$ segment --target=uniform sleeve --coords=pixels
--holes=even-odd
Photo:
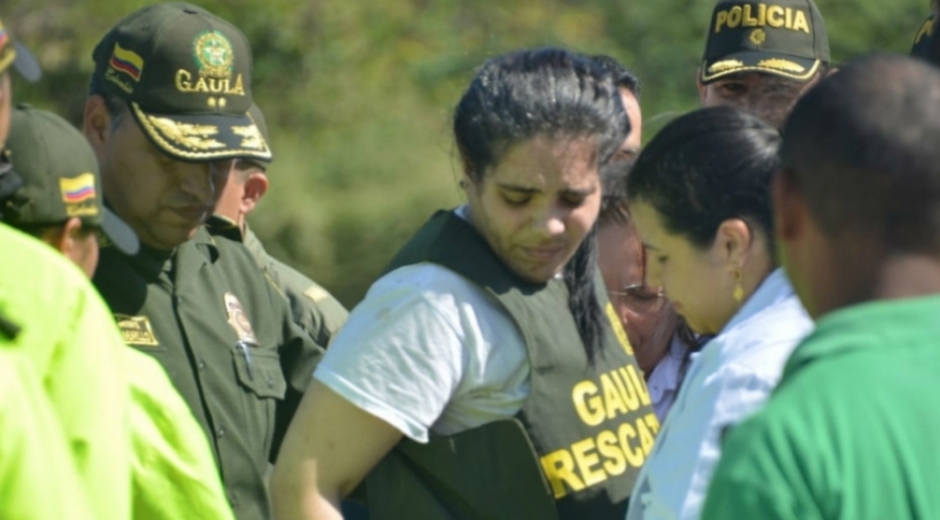
[[[348,317],[348,311],[325,289],[296,270],[269,256],[266,272],[271,274],[274,281],[282,288],[288,300],[294,320],[320,345],[328,345],[332,338],[343,325]]]
[[[0,351],[0,442],[0,516],[6,520],[57,520],[61,519],[88,520],[93,518],[84,488],[80,482],[65,436],[48,400],[32,368],[25,359],[6,351]]]
[[[207,439],[188,406],[175,389],[161,366],[153,359],[130,348],[125,348],[125,361],[128,372],[134,374],[131,383],[131,406],[130,419],[133,453],[132,476],[132,496],[133,518],[153,520],[171,520],[189,518],[212,520],[232,520],[234,517],[224,493],[221,481]]]
[[[276,315],[281,316],[282,340],[278,350],[282,372],[287,382],[287,387],[284,398],[277,403],[271,453],[269,455],[269,460],[274,463],[281,443],[289,425],[312,378],[311,374],[323,355],[327,343],[322,339],[317,339],[306,331],[295,321],[286,296],[272,283],[268,283],[271,304],[275,307]]]
[[[459,387],[468,359],[463,345],[468,344],[456,305],[447,295],[423,290],[408,283],[380,283],[375,285],[367,297],[354,311],[315,372],[314,377],[354,405],[392,425],[406,436],[419,442],[427,442],[429,429],[436,422]]]

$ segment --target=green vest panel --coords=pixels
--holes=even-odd
[[[523,281],[508,270],[471,225],[450,211],[439,211],[398,254],[387,270],[422,262],[437,263],[473,281],[494,296],[518,326],[526,343],[531,370],[529,395],[516,419],[497,421],[453,436],[433,436],[427,445],[404,439],[368,476],[366,482],[370,512],[374,520],[502,519],[621,520],[637,474],[650,451],[659,426],[645,384],[624,332],[607,299],[602,280],[596,275],[597,297],[608,311],[602,353],[590,364],[568,305],[568,290],[561,279],[538,285]]]

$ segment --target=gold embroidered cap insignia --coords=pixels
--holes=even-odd
[[[198,66],[200,75],[220,79],[226,79],[231,77],[234,58],[232,47],[229,41],[220,31],[206,31],[199,34],[194,42],[193,52]]]
[[[708,73],[713,74],[737,68],[744,68],[744,63],[739,60],[723,60],[715,63],[708,68]]]
[[[766,40],[766,32],[762,29],[758,28],[753,30],[750,34],[749,39],[754,45],[759,46],[763,44]]]
[[[799,73],[806,71],[806,68],[792,61],[779,58],[772,58],[770,59],[762,60],[756,65],[759,67],[776,69],[788,72]]]

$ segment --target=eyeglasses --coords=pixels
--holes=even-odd
[[[666,300],[662,287],[650,287],[643,283],[628,284],[620,290],[608,290],[608,294],[619,297],[623,303],[638,311],[651,312],[661,309]]]

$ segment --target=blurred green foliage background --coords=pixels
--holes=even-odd
[[[450,124],[451,111],[476,68],[486,57],[524,47],[559,45],[584,52],[612,54],[633,69],[642,80],[646,140],[675,114],[695,108],[698,101],[694,81],[714,0],[199,0],[195,2],[242,28],[253,46],[255,99],[266,113],[276,159],[269,170],[271,189],[250,221],[272,254],[313,277],[348,306],[356,304],[396,250],[435,209],[460,203]],[[79,124],[92,65],[90,53],[101,36],[122,17],[149,2],[135,0],[0,0],[0,14],[7,28],[30,47],[44,66],[45,76],[38,85],[15,81],[14,98],[57,112]],[[929,10],[929,0],[816,0],[827,22],[834,62],[878,50],[906,52],[917,29]]]

